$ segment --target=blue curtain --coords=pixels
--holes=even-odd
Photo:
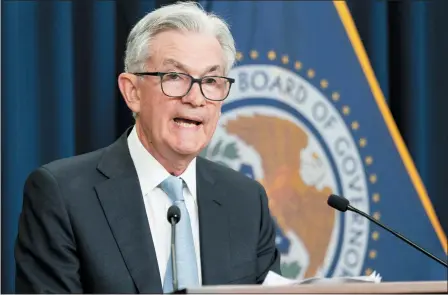
[[[123,66],[123,54],[127,34],[132,26],[139,18],[159,4],[154,1],[102,1],[78,0],[74,1],[2,1],[2,170],[2,293],[14,293],[14,260],[13,251],[22,199],[22,191],[25,179],[32,170],[43,164],[56,159],[71,156],[109,145],[132,123],[132,116],[119,95],[116,79]]]
[[[170,1],[127,0],[105,1],[78,0],[74,1],[2,1],[2,185],[2,293],[14,293],[14,261],[13,250],[22,198],[23,184],[28,174],[37,167],[52,160],[90,151],[111,144],[132,122],[132,117],[119,94],[116,79],[123,66],[123,54],[127,34],[134,23],[147,12]],[[445,126],[448,126],[448,100],[444,98],[445,88],[444,73],[448,67],[447,53],[448,41],[446,30],[448,22],[443,12],[448,10],[448,1],[403,1],[398,2],[349,0],[349,6],[382,88],[389,102],[391,109],[426,186],[446,233],[448,228],[445,193],[448,189],[445,167],[448,163],[448,133]]]

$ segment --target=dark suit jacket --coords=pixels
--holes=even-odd
[[[114,143],[106,148],[87,154],[57,161],[39,168],[30,175],[25,184],[23,204],[15,252],[16,264],[16,293],[162,293],[162,287],[153,243],[138,178],[128,149],[127,132]],[[259,183],[235,171],[202,158],[197,158],[197,186],[203,285],[230,284],[261,284],[270,269],[280,274],[279,255],[275,246],[275,229],[269,213],[266,193]]]

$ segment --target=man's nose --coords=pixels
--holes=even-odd
[[[182,98],[183,103],[188,103],[196,107],[200,106],[205,105],[206,100],[202,93],[200,89],[200,85],[198,83],[194,83],[191,88],[189,92]]]

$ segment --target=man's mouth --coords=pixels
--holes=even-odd
[[[184,118],[178,117],[177,117],[173,119],[175,123],[183,127],[194,127],[198,126],[202,124],[202,122],[198,120]]]

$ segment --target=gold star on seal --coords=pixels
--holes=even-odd
[[[371,259],[375,259],[377,256],[377,251],[375,250],[370,250],[369,253],[369,258]]]
[[[271,60],[271,61],[276,59],[276,55],[275,51],[272,51],[272,50],[268,52],[268,59]]]
[[[365,138],[361,138],[359,141],[360,148],[361,147],[365,147],[367,144],[367,139]]]
[[[286,55],[282,56],[282,60],[281,58],[283,64],[288,64],[289,62],[289,57]]]
[[[239,62],[240,61],[243,59],[243,54],[242,53],[238,51],[236,54],[236,58]]]
[[[373,218],[377,220],[379,220],[381,215],[380,214],[379,212],[375,212],[373,215]]]
[[[294,66],[296,70],[300,70],[302,67],[302,63],[298,61],[296,61]]]
[[[342,109],[342,113],[345,115],[349,115],[350,113],[350,107],[348,106],[344,106]]]
[[[377,178],[376,174],[371,174],[369,178],[370,182],[373,184],[377,182]]]
[[[367,156],[365,159],[366,166],[367,165],[371,165],[373,162],[373,160],[372,156]]]
[[[355,121],[351,123],[351,128],[354,130],[358,130],[359,128],[359,123],[356,121]]]
[[[372,238],[375,242],[376,241],[379,239],[379,232],[375,231],[372,233]]]
[[[334,92],[333,91],[332,96],[333,101],[339,101],[340,97],[340,94],[338,92]]]
[[[258,57],[258,52],[256,50],[252,50],[250,53],[250,57],[253,59],[257,59]]]
[[[329,83],[328,82],[327,80],[323,79],[322,79],[320,83],[321,87],[324,89],[328,88]]]
[[[380,200],[380,194],[378,193],[374,193],[372,197],[373,201],[376,203],[378,203]]]
[[[310,78],[314,78],[315,76],[315,71],[313,69],[309,69],[307,72],[308,77]]]

